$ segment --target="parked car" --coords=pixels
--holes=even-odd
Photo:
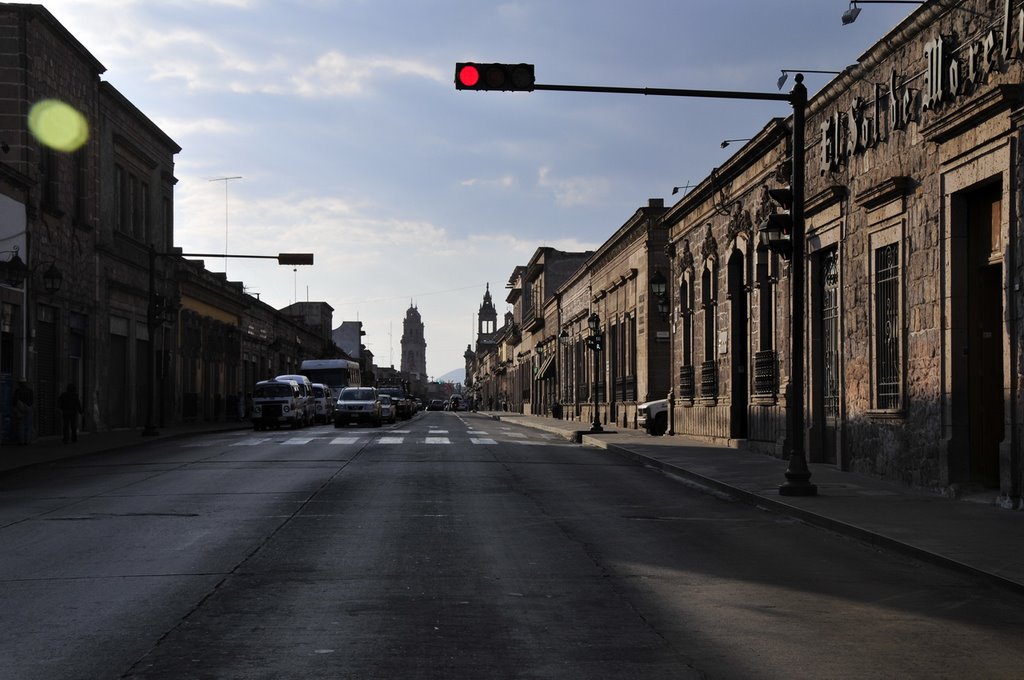
[[[348,387],[342,389],[335,406],[334,419],[334,427],[341,427],[351,422],[366,422],[378,428],[381,423],[381,405],[377,389],[370,387]]]
[[[328,423],[333,420],[334,409],[336,400],[332,395],[330,387],[325,384],[319,383],[313,383],[312,386],[314,405],[315,406],[314,417],[314,422]]]
[[[277,428],[284,424],[294,428],[302,427],[304,418],[304,404],[297,381],[276,379],[257,382],[252,394],[252,409],[251,418],[255,431],[272,427]]]
[[[413,413],[412,402],[410,398],[403,387],[392,385],[386,385],[378,388],[379,394],[386,394],[391,397],[395,407],[397,417],[404,420],[412,417]]]
[[[445,410],[445,401],[440,399],[432,399],[427,408],[428,411],[441,411]]]
[[[396,411],[394,403],[389,395],[381,394],[379,397],[381,408],[381,418],[382,420],[392,424],[396,422]]]
[[[666,432],[668,420],[668,403],[667,399],[661,399],[643,403],[638,406],[638,414],[637,423],[639,428],[645,430],[650,434],[654,436],[661,436]]]

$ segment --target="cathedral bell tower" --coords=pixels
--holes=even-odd
[[[403,324],[403,334],[401,340],[401,371],[408,374],[414,379],[426,379],[425,356],[426,343],[424,337],[424,326],[417,308],[412,304],[407,311]]]

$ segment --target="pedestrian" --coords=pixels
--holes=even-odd
[[[15,423],[16,442],[21,445],[28,445],[31,441],[33,424],[32,420],[33,412],[34,393],[25,380],[21,380],[14,391],[12,403],[12,413]]]
[[[83,412],[82,404],[74,384],[68,384],[66,390],[58,398],[58,406],[62,413],[63,431],[63,443],[77,442],[78,422],[79,415]]]

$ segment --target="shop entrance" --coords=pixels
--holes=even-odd
[[[963,446],[954,465],[953,480],[990,488],[999,488],[999,448],[1004,436],[1003,273],[1001,227],[1001,186],[997,184],[964,193],[959,208],[960,219],[953,220],[965,247],[960,257],[954,256],[953,284],[955,297],[954,328],[960,327],[959,348],[954,344],[954,357],[959,349],[962,360],[954,363],[953,384],[953,420]],[[960,240],[954,231],[954,243]]]

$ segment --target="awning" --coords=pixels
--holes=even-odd
[[[556,353],[551,353],[542,363],[536,378],[542,380],[557,377],[556,365],[555,364]]]

